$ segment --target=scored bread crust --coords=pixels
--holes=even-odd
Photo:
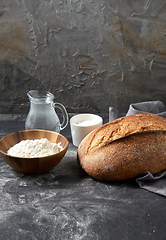
[[[162,171],[166,169],[166,119],[157,115],[149,114],[137,114],[120,118],[105,124],[93,131],[83,139],[78,148],[77,153],[78,162],[85,172],[94,178],[101,180],[111,181],[128,179],[136,177],[145,172],[148,171],[153,174]]]

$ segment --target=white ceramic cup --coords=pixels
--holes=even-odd
[[[73,146],[74,144],[77,148],[85,136],[95,129],[103,124],[103,120],[100,116],[93,114],[80,114],[73,116],[70,120],[70,125],[72,138],[73,144]]]

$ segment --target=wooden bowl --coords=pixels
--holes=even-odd
[[[21,131],[10,134],[4,137],[0,140],[0,154],[4,160],[5,160],[8,165],[19,172],[29,174],[43,173],[52,169],[61,161],[65,154],[68,148],[69,143],[67,139],[62,135],[58,133],[52,131],[42,130],[23,130],[25,131]],[[11,156],[6,153],[8,149],[16,144],[21,141],[27,139],[32,140],[36,139],[40,139],[42,138],[47,138],[50,142],[55,143],[59,143],[60,141],[63,148],[63,150],[53,155],[43,157],[29,158],[15,157]]]

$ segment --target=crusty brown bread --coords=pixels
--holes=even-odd
[[[149,114],[137,114],[120,118],[103,125],[93,131],[83,139],[78,148],[77,152],[78,162],[83,169],[92,177],[99,180],[112,181],[128,179],[136,177],[147,171],[151,172],[153,174],[162,171],[166,169],[166,119],[157,115]]]

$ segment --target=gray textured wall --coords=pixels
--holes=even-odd
[[[108,112],[108,106],[114,106],[123,112],[127,110],[130,103],[135,102],[151,100],[161,100],[166,105],[166,49],[166,1],[160,0],[69,0],[1,0],[0,3],[0,113],[25,113],[29,110],[26,105],[28,101],[26,94],[28,90],[35,89],[41,89],[51,91],[55,96],[55,101],[63,103],[69,112]]]

